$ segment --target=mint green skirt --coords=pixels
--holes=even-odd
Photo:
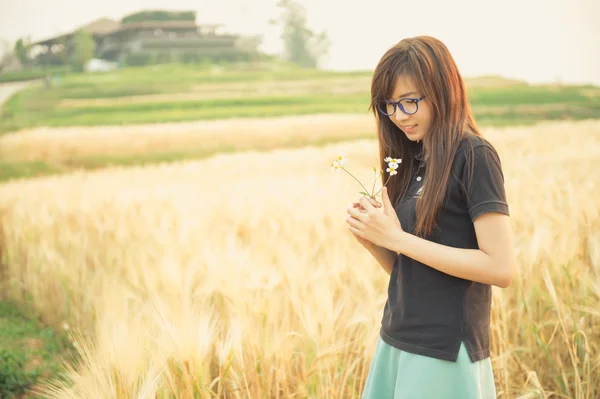
[[[414,354],[403,351],[389,345],[379,337],[361,399],[496,399],[496,392],[494,378],[490,358],[473,363],[470,359],[465,347],[462,343],[456,363]]]

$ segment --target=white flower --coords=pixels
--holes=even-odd
[[[342,156],[338,156],[336,160],[340,166],[342,166],[346,164],[347,163],[347,159],[346,158]]]
[[[388,156],[388,157],[384,158],[384,161],[388,163],[388,167],[386,170],[390,175],[391,176],[398,174],[397,170],[402,160],[397,158],[393,158]]]
[[[340,167],[340,165],[338,161],[337,160],[333,162],[332,161],[331,167],[331,171],[334,172],[339,171]]]
[[[388,168],[386,170],[390,175],[391,176],[397,174],[397,170],[398,165],[394,163],[390,163]]]

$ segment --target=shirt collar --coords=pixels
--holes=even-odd
[[[419,163],[425,163],[423,149],[423,141],[419,141],[421,142],[417,143],[416,151],[414,157],[415,160]]]

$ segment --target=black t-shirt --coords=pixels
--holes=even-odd
[[[387,302],[384,308],[380,334],[383,341],[401,350],[443,360],[456,361],[460,347],[463,341],[472,361],[477,361],[489,357],[489,331],[491,300],[491,286],[446,274],[401,254],[397,258],[390,277]],[[444,204],[436,220],[437,227],[425,239],[444,245],[458,248],[479,249],[473,222],[477,216],[487,212],[498,212],[509,215],[500,160],[495,149],[487,140],[475,135],[468,135],[460,144],[453,162]],[[404,196],[397,201],[395,207],[403,229],[413,234],[416,221],[416,201],[422,190],[426,165],[421,152],[413,159],[417,166],[409,188]],[[466,161],[467,155],[474,163],[471,176]]]

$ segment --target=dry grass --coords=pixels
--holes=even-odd
[[[243,149],[261,147],[266,143],[271,147],[281,146],[299,139],[312,138],[340,139],[372,133],[375,138],[375,126],[373,117],[368,115],[336,114],[326,115],[288,116],[276,118],[255,118],[145,125],[56,128],[36,128],[6,135],[0,138],[0,158],[15,161],[29,161],[38,160],[50,162],[62,162],[87,156],[102,155],[142,154],[172,151],[184,151],[191,148],[214,147],[235,147]]]
[[[370,167],[375,164],[377,149],[375,141],[363,141],[320,148],[219,156],[204,161],[130,169],[115,169],[0,185],[4,261],[8,278],[5,294],[25,302],[27,297],[46,322],[59,326],[65,321],[81,334],[74,335],[84,358],[80,366],[70,372],[72,387],[54,386],[52,398],[110,397],[357,398],[365,381],[386,297],[387,276],[352,238],[345,227],[345,207],[361,190],[349,176],[330,174],[327,164],[340,152],[350,159],[349,167],[364,181],[370,181]],[[502,156],[516,239],[519,268],[514,284],[506,290],[495,289],[492,322],[493,363],[500,398],[598,398],[600,392],[600,122],[552,123],[529,129],[490,130],[488,135]]]

